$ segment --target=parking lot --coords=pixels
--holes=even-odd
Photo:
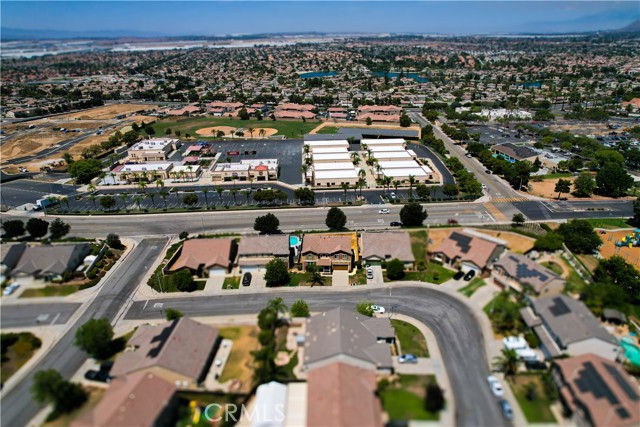
[[[65,196],[69,196],[75,193],[75,188],[71,185],[64,185],[44,182],[27,179],[21,179],[9,182],[2,183],[2,205],[12,208],[29,203],[35,203],[37,199],[42,198],[50,194],[57,194]]]
[[[504,126],[497,124],[491,124],[489,125],[479,125],[469,126],[467,130],[469,134],[476,133],[480,133],[480,142],[486,144],[501,144],[509,142],[515,143],[525,141],[524,137],[520,138],[517,137],[518,133],[515,129],[510,129]]]

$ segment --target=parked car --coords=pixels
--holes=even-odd
[[[415,355],[411,354],[402,354],[404,355],[400,355],[397,360],[398,360],[399,363],[417,363],[418,361],[417,357]]]
[[[379,210],[379,214],[390,214],[390,210],[385,208],[386,209],[381,209]]]
[[[465,281],[469,281],[474,277],[476,273],[475,270],[470,270],[465,274],[464,279]]]
[[[464,271],[460,270],[458,272],[457,271],[453,277],[454,280],[458,280],[462,279],[465,274]]]
[[[488,382],[491,390],[494,395],[498,397],[502,397],[504,393],[503,387],[502,386],[498,379],[494,376],[489,376],[487,379]]]
[[[243,276],[242,283],[243,286],[249,286],[251,283],[252,278],[252,274],[250,272],[246,272]]]
[[[457,225],[458,223],[459,222],[455,219],[451,218],[447,220],[447,223],[450,225]]]
[[[511,421],[513,417],[513,413],[512,408],[508,401],[502,398],[499,402],[500,408],[501,406],[502,413],[505,418]]]
[[[482,184],[482,189],[486,189],[485,190],[487,189],[487,185],[486,184]]]
[[[490,174],[493,172],[491,170],[487,169],[485,171],[486,174]]]
[[[402,225],[402,223],[397,221],[392,221],[391,223],[390,221],[390,226],[395,227],[401,227]]]
[[[370,307],[374,314],[384,314],[386,311],[384,307],[375,305],[371,305]]]
[[[393,192],[391,192],[389,196],[391,199],[395,199],[397,197],[395,193]]]
[[[84,375],[85,379],[98,382],[109,383],[111,379],[109,373],[102,370],[89,370]]]
[[[15,282],[5,287],[5,288],[2,295],[7,296],[12,294],[19,288],[20,284]]]
[[[371,271],[367,271],[366,274],[366,278],[370,280],[373,279],[373,272]]]

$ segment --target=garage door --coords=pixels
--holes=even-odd
[[[248,272],[255,273],[260,271],[260,267],[258,266],[241,266],[241,271],[244,273]]]
[[[461,265],[461,270],[465,272],[472,270],[479,274],[480,270],[480,269],[474,265],[472,264],[463,262]]]
[[[209,268],[209,277],[215,276],[219,276],[227,274],[226,273],[226,269],[219,267]]]
[[[333,270],[349,270],[348,265],[334,265],[333,268]]]

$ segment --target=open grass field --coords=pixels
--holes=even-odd
[[[519,405],[529,423],[555,423],[556,419],[550,409],[551,402],[545,393],[541,375],[518,375],[510,378],[509,382],[515,395]],[[535,387],[535,392],[531,392],[527,397],[527,387]],[[534,384],[529,386],[526,384]]]
[[[249,391],[251,387],[253,372],[253,359],[251,352],[258,349],[260,345],[257,339],[258,333],[258,328],[253,326],[235,326],[231,327],[225,327],[220,329],[220,335],[224,338],[229,339],[233,341],[232,349],[223,371],[219,379],[221,383],[231,380],[238,380],[242,382],[241,391]]]
[[[172,131],[180,130],[182,138],[188,134],[192,137],[203,138],[215,138],[215,135],[198,135],[196,131],[206,128],[224,126],[232,128],[243,128],[247,137],[251,135],[245,130],[249,127],[256,128],[272,128],[277,130],[276,135],[286,136],[288,138],[300,138],[318,125],[318,122],[310,122],[277,120],[275,121],[269,119],[260,121],[254,119],[250,120],[242,120],[233,118],[217,117],[196,117],[192,118],[183,117],[179,118],[171,118],[159,120],[153,126],[157,136],[166,135],[166,131],[169,127]]]
[[[335,134],[338,132],[339,128],[340,127],[328,126],[324,126],[317,131],[318,134]]]
[[[5,333],[1,334],[2,348],[1,373],[2,382],[4,383],[33,356],[36,351],[41,347],[41,340],[27,331],[22,333]]]
[[[412,354],[418,357],[429,357],[428,349],[425,337],[416,327],[409,323],[398,320],[391,320],[392,325],[396,332],[396,336],[400,342],[400,347],[403,354]]]
[[[600,219],[594,218],[596,219],[586,219],[594,228],[613,229],[617,229],[621,228],[626,229],[630,227],[626,220],[621,218],[604,218]]]
[[[433,375],[422,376],[412,375],[400,375],[397,383],[389,386],[379,392],[384,411],[389,415],[390,420],[413,420],[436,421],[439,419],[439,414],[430,412],[424,409],[425,390],[427,384],[436,380]]]

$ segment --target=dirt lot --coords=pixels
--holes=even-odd
[[[604,258],[608,258],[614,255],[622,256],[629,263],[635,266],[640,271],[640,247],[630,247],[626,246],[622,247],[616,247],[614,242],[619,241],[629,234],[633,234],[633,228],[629,228],[631,229],[612,232],[605,230],[605,233],[600,235],[603,243],[599,250],[600,255]]]
[[[471,229],[482,233],[506,241],[509,249],[515,252],[522,253],[526,252],[532,248],[535,241],[534,239],[511,232],[482,229]],[[429,250],[438,247],[442,242],[452,231],[452,229],[431,229],[429,232]]]
[[[135,111],[157,109],[158,105],[132,104],[116,104],[112,105],[108,105],[88,110],[61,116],[57,118],[69,120],[84,119],[115,119],[116,116],[122,114],[127,114],[135,112]]]
[[[251,387],[253,372],[253,358],[250,353],[260,347],[257,339],[258,331],[258,327],[248,326],[231,326],[220,328],[220,335],[224,338],[231,339],[233,343],[232,349],[219,380],[222,383],[232,380],[237,380],[241,382],[241,387],[239,391],[249,391]]]
[[[558,194],[555,190],[555,186],[559,179],[571,180],[572,184],[576,177],[567,177],[565,178],[558,178],[546,179],[539,182],[529,181],[532,189],[528,194],[540,197],[553,198],[557,198]],[[571,200],[611,200],[611,198],[602,196],[593,195],[588,198],[582,198],[576,197],[568,193],[562,193],[561,198]],[[573,192],[573,183],[571,188]]]

